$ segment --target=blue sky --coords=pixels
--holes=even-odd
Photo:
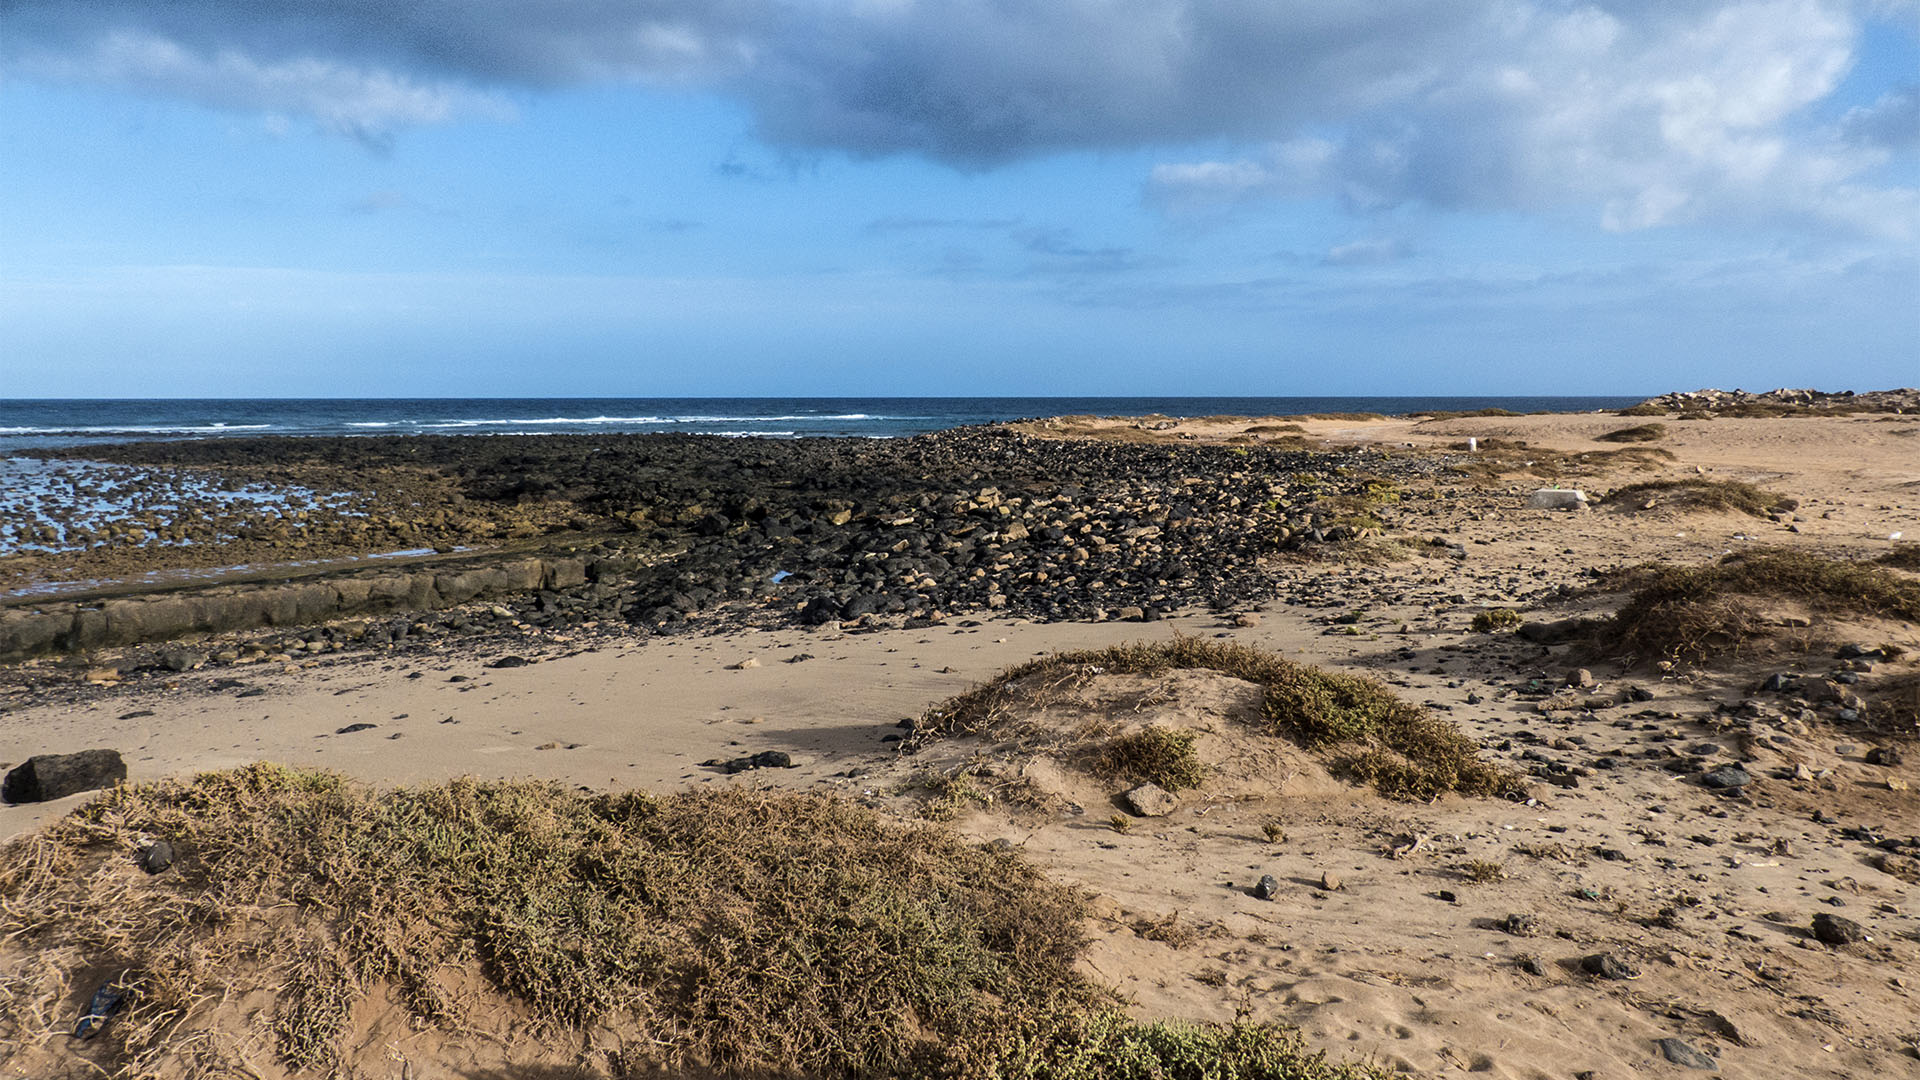
[[[1297,0],[942,0],[574,0],[393,5],[375,0],[0,0],[0,396],[1647,393],[1700,386],[1872,388],[1920,383],[1920,10],[1904,0],[1619,0]]]

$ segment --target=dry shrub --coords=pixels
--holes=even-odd
[[[1763,518],[1775,513],[1791,511],[1799,505],[1797,500],[1738,481],[1694,479],[1679,479],[1642,482],[1615,490],[1602,501],[1609,505],[1637,505],[1651,496],[1676,507],[1706,510],[1732,510]]]
[[[1327,755],[1331,769],[1394,798],[1426,800],[1447,792],[1515,797],[1525,792],[1518,776],[1478,759],[1476,744],[1452,724],[1398,698],[1372,679],[1323,671],[1242,644],[1182,637],[1163,643],[1131,643],[1040,658],[1012,668],[991,681],[928,709],[916,730],[916,738],[993,731],[1010,705],[1026,699],[1035,684],[1068,677],[1073,673],[1155,675],[1182,669],[1212,670],[1259,685],[1264,689],[1262,712],[1269,734],[1289,739]]]
[[[1651,403],[1645,402],[1616,411],[1616,416],[1626,417],[1666,416],[1669,410]]]
[[[1596,441],[1619,443],[1632,443],[1656,441],[1664,437],[1667,430],[1664,424],[1650,423],[1615,430],[1596,436]]]
[[[1433,410],[1418,412],[1409,415],[1429,421],[1441,421],[1462,418],[1481,418],[1517,417],[1524,414],[1501,408],[1494,407],[1475,410]]]
[[[131,997],[88,1052],[106,1075],[259,1075],[250,1050],[263,1034],[245,1019],[212,1024],[226,995],[272,994],[270,1032],[283,1064],[308,1075],[344,1075],[341,1041],[355,1007],[377,983],[393,988],[422,1021],[480,1040],[499,1036],[497,1006],[469,1015],[434,983],[439,972],[464,971],[525,1008],[550,1046],[587,1045],[590,1031],[625,1044],[606,1061],[619,1074],[811,1077],[975,1077],[1040,1080],[1290,1077],[1305,1080],[1374,1080],[1378,1070],[1329,1064],[1280,1025],[1137,1024],[1117,1011],[1112,994],[1077,973],[1085,908],[1077,891],[1049,883],[1016,855],[975,846],[938,827],[896,823],[851,803],[813,795],[738,791],[589,795],[544,782],[455,782],[377,794],[335,775],[264,765],[112,791],[48,828],[0,848],[0,933],[25,971],[0,972],[0,1039],[23,1046],[55,1027],[62,995],[43,988],[119,971]],[[170,872],[148,879],[132,863],[149,836],[169,837],[179,856]]]
[[[1205,778],[1207,770],[1193,749],[1198,732],[1152,725],[1110,740],[1095,765],[1095,772],[1131,782],[1150,782],[1168,791],[1198,787]]]
[[[260,985],[280,986],[274,1022],[279,1053],[290,1066],[331,1070],[352,1004],[377,980],[397,987],[409,1002],[439,1002],[432,972],[449,965],[478,972],[552,1032],[636,1026],[658,1054],[647,1066],[830,1076],[885,1074],[940,1067],[952,1046],[979,1047],[1045,1017],[1099,1007],[1105,994],[1072,970],[1081,942],[1082,900],[1014,856],[969,845],[948,831],[893,823],[853,804],[815,796],[722,790],[651,798],[639,794],[583,795],[550,783],[467,781],[374,794],[335,775],[260,765],[185,781],[120,788],[6,852],[0,933],[37,953],[73,946],[92,964],[132,971],[137,987],[129,1013],[108,1027],[132,1076],[165,1060],[205,1007],[251,973]],[[147,880],[130,868],[141,836],[169,837],[179,855],[171,873]],[[416,1006],[424,1020],[463,1027],[476,1019]],[[290,923],[299,930],[286,941],[262,928]]]
[[[1901,570],[1920,572],[1920,543],[1897,543],[1893,548],[1876,560],[1879,564]]]
[[[1826,614],[1883,617],[1920,621],[1920,583],[1873,565],[1829,558],[1796,550],[1761,548],[1733,555],[1703,567],[1658,567],[1642,571],[1643,583],[1611,621],[1602,625],[1601,642],[1633,659],[1660,659],[1697,662],[1739,652],[1743,646],[1769,633],[1759,608],[1768,601],[1791,600]]]
[[[1909,674],[1886,681],[1868,700],[1865,716],[1868,729],[1877,734],[1910,738],[1920,737],[1920,674]]]

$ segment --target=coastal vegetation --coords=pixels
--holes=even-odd
[[[1825,618],[1875,617],[1920,621],[1920,582],[1871,563],[1832,558],[1800,550],[1760,548],[1728,556],[1712,564],[1696,567],[1646,566],[1629,573],[1635,590],[1600,635],[1607,646],[1633,658],[1698,662],[1738,653],[1745,647],[1778,631],[1780,621],[1766,617],[1769,606],[1785,603],[1802,606]]]
[[[297,1076],[361,1075],[370,1009],[396,1002],[417,1030],[481,1032],[515,1050],[501,1016],[519,1017],[538,1048],[578,1047],[579,1059],[615,1076],[679,1073],[805,1077],[1250,1078],[1365,1080],[1377,1071],[1328,1063],[1286,1028],[1264,1024],[1136,1023],[1120,1014],[1113,993],[1080,973],[1085,895],[1047,880],[1017,855],[972,844],[937,825],[903,824],[836,798],[730,789],[667,795],[591,794],[540,781],[450,783],[378,792],[335,774],[265,764],[114,790],[39,833],[11,842],[0,865],[0,938],[40,959],[0,987],[0,1039],[24,1041],[52,1022],[45,1014],[86,976],[111,989],[118,1006],[100,1006],[101,1038],[85,1044],[103,1076],[250,1074],[263,1053]],[[172,866],[151,876],[136,865],[159,837],[171,845]],[[269,1001],[257,1023],[228,1004]]]
[[[916,729],[916,738],[993,733],[1008,706],[1022,698],[1027,681],[1104,674],[1156,675],[1176,670],[1210,670],[1253,683],[1262,688],[1261,717],[1266,734],[1290,740],[1322,755],[1334,773],[1371,786],[1390,798],[1425,801],[1449,792],[1475,796],[1519,797],[1525,792],[1519,776],[1480,760],[1476,744],[1453,725],[1396,696],[1374,680],[1294,663],[1267,651],[1231,642],[1209,641],[1183,636],[1163,643],[1133,643],[1054,654],[1008,669],[989,682],[928,709]]]
[[[1607,505],[1640,508],[1661,504],[1687,509],[1735,511],[1763,518],[1776,513],[1790,512],[1798,507],[1798,500],[1768,491],[1747,482],[1698,478],[1683,478],[1640,482],[1616,489],[1603,500]]]

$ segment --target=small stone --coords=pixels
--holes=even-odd
[[[1704,774],[1700,780],[1706,787],[1719,790],[1737,790],[1751,783],[1752,777],[1739,765],[1731,764],[1719,767]]]
[[[1591,671],[1587,669],[1582,668],[1569,671],[1566,677],[1566,686],[1584,689],[1591,689],[1596,685],[1596,681]]]
[[[532,661],[523,656],[515,655],[507,655],[490,662],[485,666],[495,669],[504,669],[528,666]]]
[[[1519,967],[1527,973],[1539,977],[1544,977],[1549,973],[1546,965],[1538,957],[1527,955],[1519,958],[1517,962]]]
[[[1812,920],[1812,931],[1816,939],[1827,945],[1838,946],[1850,944],[1864,940],[1867,936],[1864,927],[1854,921],[1829,913],[1815,914]]]
[[[341,735],[374,729],[378,726],[372,723],[361,722],[347,725],[336,730],[335,735]]]
[[[208,654],[202,651],[176,647],[164,650],[161,656],[161,665],[173,672],[185,672],[204,665],[208,659]]]
[[[1242,613],[1235,616],[1233,620],[1233,625],[1237,627],[1254,627],[1260,625],[1260,615],[1251,613]]]
[[[1149,781],[1123,793],[1120,797],[1123,807],[1135,816],[1144,817],[1162,817],[1172,812],[1178,805],[1177,797]]]
[[[1457,903],[1458,898],[1456,893],[1449,890],[1439,890],[1434,894],[1436,898],[1444,902],[1453,903]]]
[[[1582,970],[1599,978],[1614,980],[1629,980],[1639,978],[1640,974],[1637,968],[1619,960],[1610,953],[1598,953],[1584,957],[1580,964]]]
[[[1331,871],[1324,871],[1321,877],[1321,888],[1328,891],[1337,891],[1343,888],[1343,879],[1337,874]]]
[[[1898,777],[1890,776],[1885,779],[1885,787],[1891,791],[1904,791],[1909,790],[1910,786],[1907,780]]]
[[[738,662],[728,666],[728,670],[749,670],[761,667],[761,661],[755,657],[748,657]]]
[[[1865,761],[1869,764],[1885,767],[1893,767],[1902,764],[1904,757],[1898,748],[1890,746],[1881,746],[1870,749],[1865,756]]]
[[[140,866],[149,875],[158,874],[168,869],[174,861],[175,855],[170,843],[163,839],[155,842],[142,851],[140,858]]]
[[[1509,934],[1522,937],[1531,936],[1537,931],[1537,920],[1534,915],[1522,913],[1509,913],[1498,924],[1500,929]]]
[[[1687,1068],[1718,1072],[1718,1063],[1711,1057],[1699,1051],[1686,1041],[1676,1038],[1663,1038],[1655,1041],[1658,1047],[1669,1062]]]
[[[1279,892],[1279,882],[1273,875],[1263,875],[1250,894],[1255,898],[1270,901],[1275,899]]]
[[[790,768],[795,767],[790,755],[782,751],[764,751],[749,756],[732,759],[711,759],[701,763],[703,767],[717,767],[730,774],[764,768]]]

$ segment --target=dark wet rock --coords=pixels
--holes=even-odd
[[[1656,1045],[1668,1062],[1687,1068],[1710,1071],[1718,1071],[1719,1065],[1713,1058],[1703,1053],[1682,1039],[1669,1037],[1656,1040]]]
[[[336,729],[335,734],[340,735],[355,733],[374,729],[378,726],[372,723],[362,722],[358,722]]]
[[[1251,895],[1257,899],[1271,901],[1278,896],[1280,889],[1280,882],[1272,875],[1263,875],[1251,891]]]
[[[126,780],[127,770],[118,750],[97,749],[68,754],[37,755],[11,770],[0,783],[0,800],[13,804],[48,801],[85,791],[108,787]]]
[[[1852,944],[1864,940],[1867,936],[1865,928],[1856,922],[1830,913],[1820,913],[1813,916],[1811,929],[1815,938],[1825,944],[1836,946]]]
[[[489,662],[485,666],[492,669],[507,669],[524,667],[530,665],[533,661],[524,656],[516,655],[506,655]]]

